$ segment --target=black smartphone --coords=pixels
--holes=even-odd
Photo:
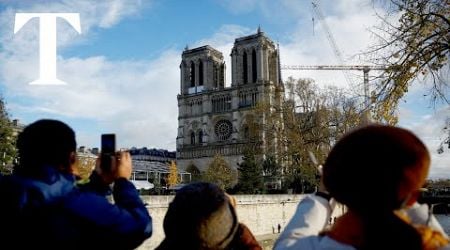
[[[111,169],[112,162],[111,161],[111,156],[115,156],[114,155],[116,151],[116,138],[115,134],[102,134],[101,137],[101,169],[107,171]]]

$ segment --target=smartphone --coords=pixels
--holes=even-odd
[[[111,168],[112,163],[111,158],[112,155],[113,157],[116,151],[116,138],[115,134],[102,134],[101,137],[101,166],[102,170],[109,171]]]

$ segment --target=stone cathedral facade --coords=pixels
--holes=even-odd
[[[249,121],[264,126],[268,116],[268,112],[278,112],[284,97],[284,90],[280,75],[279,52],[273,41],[269,38],[258,28],[258,33],[236,39],[231,52],[231,86],[225,87],[226,67],[222,53],[208,45],[192,49],[185,49],[182,54],[182,60],[180,65],[181,75],[180,93],[178,97],[178,106],[179,110],[177,144],[177,164],[180,169],[184,169],[192,163],[195,167],[204,172],[216,154],[220,154],[232,167],[237,168],[237,163],[241,162],[244,148],[249,142]],[[281,148],[277,145],[279,140],[267,131],[261,130],[257,135],[263,158],[268,153],[275,154]],[[269,107],[267,112],[257,112],[256,105],[263,102]]]

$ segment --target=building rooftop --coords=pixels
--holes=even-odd
[[[166,173],[170,173],[170,166],[167,164],[159,162],[149,161],[141,161],[133,160],[133,172],[147,172]],[[190,174],[189,172],[182,170],[178,169],[178,174]]]
[[[157,149],[155,148],[149,149],[145,147],[142,148],[138,148],[132,147],[129,151],[132,156],[137,155],[144,155],[160,157],[171,159],[175,159],[176,157],[176,152],[174,151],[170,151],[163,149]]]
[[[235,39],[235,44],[240,44],[238,43],[246,42],[250,40],[259,39],[257,38],[261,37],[274,46],[274,44],[272,40],[268,37],[267,37],[263,31],[262,32],[259,26],[257,32],[257,33],[250,35],[238,38]]]
[[[186,45],[186,47],[182,54],[184,55],[197,53],[200,52],[207,50],[212,51],[216,53],[222,54],[221,52],[215,49],[209,45],[205,45],[200,47],[189,49]]]

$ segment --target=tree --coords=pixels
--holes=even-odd
[[[90,175],[94,169],[95,167],[96,162],[96,158],[94,157],[87,157],[80,154],[77,154],[77,166],[78,174],[81,179],[82,180],[86,181],[88,180]]]
[[[263,171],[260,165],[256,161],[255,156],[249,152],[245,152],[243,157],[243,161],[238,164],[239,177],[238,182],[238,192],[247,194],[251,194],[260,193],[264,188]]]
[[[317,157],[319,162],[323,162],[335,142],[345,133],[361,124],[363,111],[356,99],[348,96],[343,89],[333,87],[319,88],[312,79],[296,79],[289,77],[285,83],[287,98],[278,105],[259,102],[253,111],[253,116],[247,116],[246,123],[249,129],[248,133],[248,142],[246,150],[256,157],[257,161],[261,161],[264,165],[264,172],[266,176],[279,174],[284,188],[292,188],[297,192],[312,191],[318,183],[317,174],[317,165],[310,160],[310,152]],[[257,157],[266,155],[266,162]],[[262,134],[265,142],[258,141]],[[264,120],[264,123],[253,122],[255,121]],[[278,173],[274,169],[278,167]]]
[[[439,189],[450,188],[450,179],[439,179],[433,180],[429,179],[431,180],[427,180],[426,184],[426,188],[431,189]]]
[[[269,192],[273,192],[274,190],[278,190],[275,192],[279,192],[282,188],[281,178],[282,176],[282,166],[275,156],[271,154],[268,154],[264,160],[263,159],[262,165],[265,187],[268,187],[267,188]]]
[[[209,165],[204,175],[204,180],[208,182],[214,183],[224,190],[232,187],[236,182],[236,171],[229,166],[229,165],[221,155],[215,155],[214,159]]]
[[[379,42],[370,49],[367,54],[372,58],[374,63],[388,66],[381,78],[382,80],[373,93],[373,98],[375,102],[374,112],[377,119],[393,124],[397,122],[395,112],[399,101],[405,94],[414,80],[422,80],[433,83],[429,89],[432,101],[441,100],[448,104],[449,102],[448,62],[450,47],[450,4],[445,0],[390,0],[386,6],[388,10],[388,16],[381,17],[383,25],[375,28],[374,33]],[[388,19],[396,15],[401,15],[397,23],[393,22]]]
[[[16,156],[16,152],[15,141],[16,139],[14,134],[13,125],[9,118],[9,116],[6,110],[5,104],[2,98],[0,96],[0,172],[3,174],[7,174],[11,173],[12,168],[12,164]]]
[[[263,161],[262,165],[263,171],[265,176],[268,176],[272,178],[273,179],[278,179],[281,175],[281,168],[280,164],[277,163],[275,157],[272,155],[267,155],[265,160]]]
[[[176,165],[174,161],[171,161],[170,167],[169,170],[169,174],[167,178],[167,184],[170,186],[168,187],[172,187],[176,185],[180,182],[178,174],[178,171]]]
[[[363,114],[363,110],[359,108],[356,99],[347,96],[343,90],[336,87],[319,88],[312,79],[296,79],[289,77],[285,84],[288,96],[283,106],[283,117],[284,125],[282,134],[284,139],[283,144],[286,149],[285,154],[286,163],[283,172],[283,186],[286,188],[291,188],[296,192],[302,192],[313,191],[318,182],[317,173],[317,167],[310,157],[311,152],[315,156],[319,162],[323,162],[334,144],[345,133],[361,124],[361,118]]]
[[[191,175],[191,180],[192,182],[196,182],[202,180],[202,177],[201,172],[192,162],[187,166],[186,171],[189,172]]]

